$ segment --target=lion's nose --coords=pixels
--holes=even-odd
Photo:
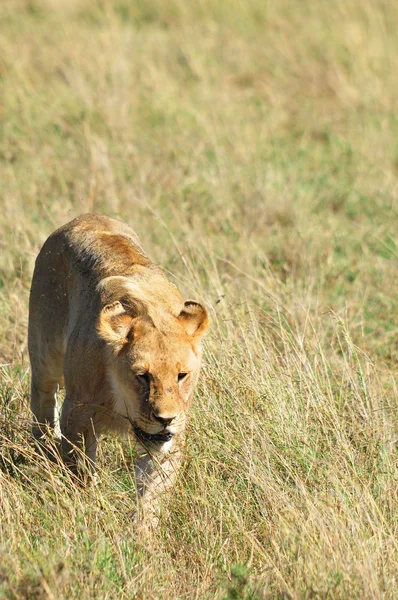
[[[161,415],[157,415],[154,413],[153,415],[155,419],[159,422],[165,427],[166,427],[171,424],[171,422],[175,419],[176,415],[171,417],[162,417]]]

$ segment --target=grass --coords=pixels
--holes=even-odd
[[[0,6],[0,126],[0,597],[8,599],[152,598],[219,599],[394,599],[398,585],[397,439],[398,281],[397,97],[398,9],[394,2],[313,0],[272,2],[228,0],[136,0],[3,0]],[[101,443],[99,486],[79,489],[62,468],[35,453],[29,433],[29,368],[26,343],[28,294],[34,259],[47,234],[63,223],[88,210],[120,217],[135,227],[152,259],[162,265],[187,296],[204,299],[212,315],[212,329],[207,338],[203,371],[190,424],[186,462],[173,499],[157,531],[137,539],[130,519],[134,498],[129,441],[108,438]]]

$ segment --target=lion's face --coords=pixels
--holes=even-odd
[[[100,332],[107,342],[110,351],[109,376],[114,395],[114,411],[129,421],[138,438],[147,442],[158,444],[166,442],[184,429],[188,409],[191,403],[200,368],[201,357],[200,338],[206,327],[208,318],[205,310],[201,305],[191,302],[185,303],[184,309],[179,317],[168,316],[155,324],[148,314],[131,315],[126,307],[118,302],[104,308]]]

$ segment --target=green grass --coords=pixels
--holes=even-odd
[[[10,599],[152,598],[219,599],[394,599],[398,584],[397,429],[398,295],[398,130],[397,107],[398,5],[392,2],[260,0],[136,0],[2,0],[0,12],[0,597]],[[151,258],[163,266],[187,297],[202,298],[209,307],[213,325],[206,341],[204,367],[190,424],[185,465],[174,495],[157,531],[136,537],[130,517],[135,504],[129,440],[103,439],[99,456],[100,484],[87,489],[77,487],[63,468],[36,454],[29,433],[29,367],[27,355],[27,305],[34,258],[50,231],[87,210],[120,217],[135,228]]]

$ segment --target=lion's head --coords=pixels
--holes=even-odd
[[[108,354],[108,375],[114,395],[114,411],[129,421],[138,439],[158,445],[170,440],[172,436],[183,431],[188,409],[191,403],[200,368],[201,358],[201,338],[208,325],[208,315],[206,309],[198,303],[190,300],[181,304],[179,312],[174,314],[134,296],[125,288],[123,294],[119,291],[119,299],[103,306],[100,313],[97,329],[100,336],[106,343]]]

